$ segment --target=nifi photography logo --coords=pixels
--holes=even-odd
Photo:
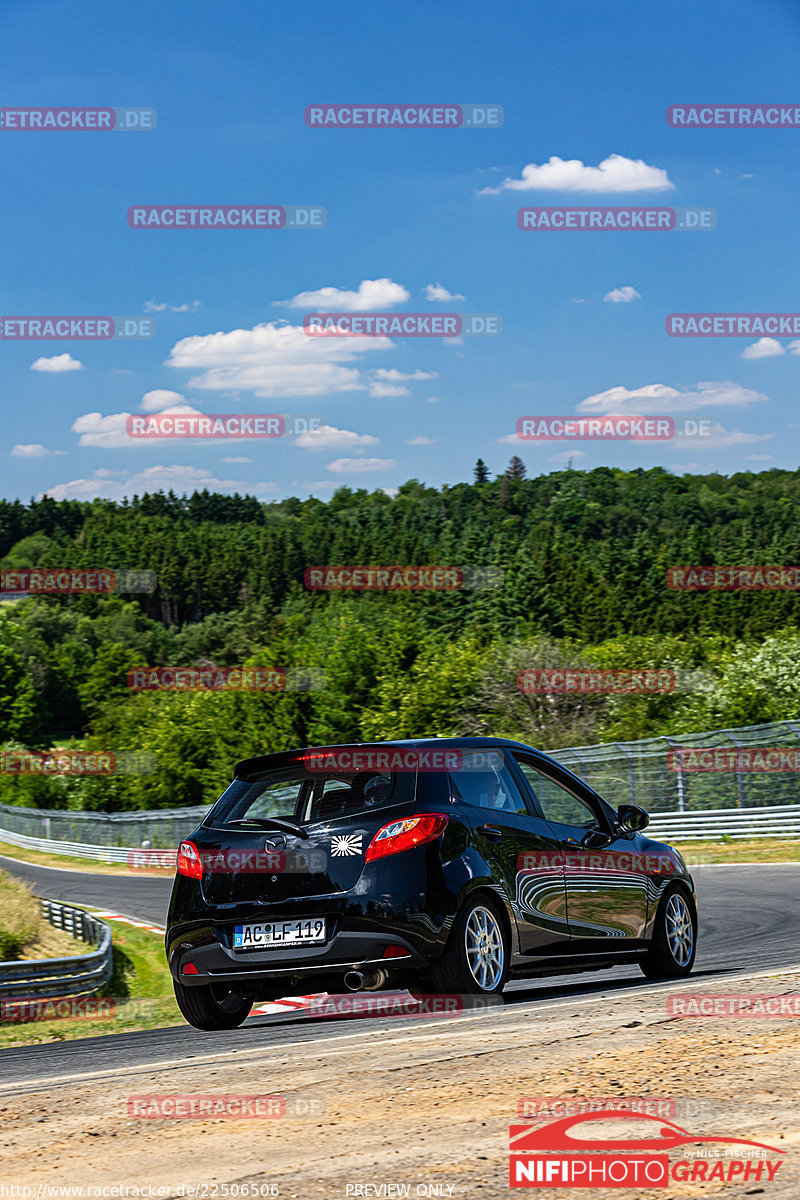
[[[543,1125],[513,1123],[510,1127],[510,1187],[635,1188],[666,1187],[675,1182],[708,1183],[714,1182],[767,1183],[773,1181],[784,1161],[779,1149],[742,1138],[694,1134],[662,1118],[622,1108],[567,1116]],[[641,1136],[611,1137],[598,1129],[597,1122],[612,1123],[616,1121],[641,1128]],[[682,1148],[682,1155],[673,1157],[672,1152]]]

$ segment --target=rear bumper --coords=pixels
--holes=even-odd
[[[387,972],[398,973],[408,968],[417,970],[426,965],[426,959],[393,931],[389,934],[353,934],[344,931],[336,933],[324,947],[313,946],[283,950],[232,950],[217,940],[193,945],[185,941],[174,948],[169,960],[169,969],[173,977],[189,988],[211,983],[267,983],[270,979],[281,980],[339,976],[347,971],[364,967],[384,967]],[[382,957],[388,944],[404,948],[406,955],[387,959]],[[184,974],[184,968],[189,963],[196,969],[198,974]]]
[[[229,947],[227,933],[207,925],[176,935],[168,946],[169,969],[174,979],[189,987],[221,982],[265,983],[295,979],[342,976],[347,970],[380,966],[392,974],[398,974],[407,969],[418,970],[426,965],[428,959],[393,929],[382,932],[357,932],[338,930],[325,946],[310,946],[301,948],[239,951]],[[387,945],[403,948],[407,953],[402,957],[383,958]],[[185,974],[184,969],[190,963],[198,973]]]

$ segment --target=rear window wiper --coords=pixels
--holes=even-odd
[[[308,832],[302,827],[288,820],[277,818],[244,818],[231,820],[226,823],[228,826],[248,824],[264,829],[276,828],[287,831],[303,839],[307,839],[309,836]]]

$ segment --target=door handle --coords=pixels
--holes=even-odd
[[[477,832],[485,836],[488,840],[497,841],[501,839],[503,835],[502,830],[490,824],[485,824],[477,828]]]

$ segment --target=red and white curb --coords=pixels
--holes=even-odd
[[[251,1014],[264,1015],[309,1009],[320,998],[319,994],[284,998],[254,1006]]]
[[[163,936],[166,932],[166,928],[138,921],[120,914],[111,911],[99,910],[91,910],[93,915],[103,919],[113,920]]]

